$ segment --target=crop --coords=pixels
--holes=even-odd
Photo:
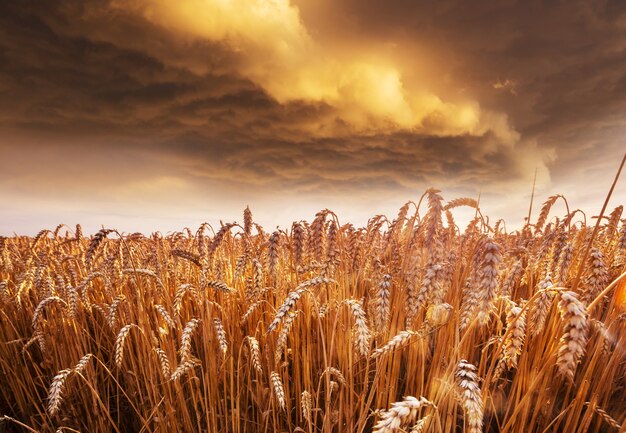
[[[375,215],[364,228],[342,223],[331,210],[321,210],[311,222],[297,221],[287,230],[265,232],[246,208],[242,222],[166,234],[124,234],[105,228],[90,237],[62,225],[33,237],[19,236],[0,238],[0,430],[48,432],[442,432],[616,432],[626,427],[626,284],[626,226],[620,205],[607,216],[591,219],[578,209],[556,217],[554,211],[564,196],[552,196],[545,202],[536,221],[508,233],[502,220],[491,223],[471,197],[445,201],[439,191],[431,188],[417,201],[405,204],[394,219]],[[472,208],[476,215],[466,227],[456,225],[453,212],[461,206]]]

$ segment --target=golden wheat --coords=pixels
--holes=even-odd
[[[419,201],[403,204],[394,220],[376,214],[363,228],[344,223],[328,208],[317,213],[311,222],[297,221],[287,230],[264,231],[246,207],[242,223],[202,224],[199,229],[146,236],[103,229],[89,238],[78,225],[74,235],[60,226],[33,236],[0,237],[0,425],[0,430],[12,431],[169,432],[250,433],[280,431],[315,433],[425,432],[504,433],[596,433],[624,430],[626,418],[623,390],[626,386],[626,220],[622,221],[623,206],[588,221],[580,210],[554,216],[559,195],[548,198],[537,220],[509,233],[503,221],[491,223],[474,198],[445,201],[440,191],[428,189]],[[454,213],[463,205],[475,215],[466,227],[458,227]]]

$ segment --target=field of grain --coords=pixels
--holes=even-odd
[[[2,237],[0,247],[0,432],[436,432],[618,432],[626,427],[626,300],[623,274],[626,269],[626,229],[621,206],[599,218],[574,210],[558,215],[567,203],[563,196],[550,196],[534,219],[520,230],[508,232],[503,221],[489,221],[472,198],[445,201],[439,191],[429,188],[418,201],[405,204],[394,219],[376,215],[362,229],[343,223],[331,210],[322,210],[310,222],[298,221],[286,230],[268,231],[256,224],[248,208],[241,222],[146,236],[103,229],[89,238],[78,227],[43,230],[35,237]],[[453,216],[459,207],[471,207],[476,216],[467,227],[457,227]]]

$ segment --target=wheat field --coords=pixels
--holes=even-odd
[[[438,432],[618,432],[626,429],[626,285],[626,229],[621,206],[597,218],[572,209],[562,195],[549,197],[535,218],[518,231],[507,231],[504,221],[490,221],[473,198],[445,200],[439,190],[428,189],[418,201],[405,204],[394,219],[379,215],[360,228],[342,222],[331,210],[319,211],[311,222],[301,221],[284,230],[268,231],[256,224],[248,208],[241,222],[148,236],[103,229],[88,238],[79,226],[42,230],[36,237],[2,237],[0,248],[0,432]],[[469,207],[476,216],[467,227],[458,227],[453,216],[460,207]]]

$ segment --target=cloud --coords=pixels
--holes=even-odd
[[[3,196],[17,197],[30,213],[51,192],[45,206],[71,199],[78,207],[96,209],[99,203],[125,207],[128,215],[143,215],[150,200],[157,206],[191,209],[194,203],[218,203],[202,210],[238,214],[244,203],[256,203],[265,212],[275,212],[275,203],[290,203],[291,212],[334,204],[365,212],[365,205],[384,197],[388,212],[433,184],[452,195],[476,195],[480,192],[505,212],[512,212],[511,197],[529,192],[537,168],[539,196],[580,191],[580,203],[589,203],[607,188],[603,176],[613,171],[612,163],[622,153],[626,114],[625,14],[620,2],[604,1],[546,5],[481,2],[371,1],[271,1],[151,0],[57,0],[43,3],[26,0],[0,3],[0,188]],[[133,191],[146,199],[141,206],[132,199]],[[306,216],[291,214],[282,221]],[[160,198],[150,186],[164,192]]]
[[[290,4],[288,0],[258,0],[254,1],[186,0],[174,2],[162,0],[135,0],[130,2],[113,2],[113,7],[127,13],[139,14],[152,23],[172,33],[174,37],[195,40],[199,39],[222,44],[236,55],[235,71],[255,83],[281,104],[300,101],[328,104],[335,109],[329,118],[319,119],[314,128],[306,131],[320,136],[332,136],[340,134],[392,132],[400,130],[409,130],[419,134],[448,135],[481,135],[488,131],[493,132],[506,144],[518,140],[518,135],[509,124],[505,115],[482,110],[476,101],[445,101],[424,86],[405,83],[401,70],[389,60],[361,49],[342,57],[333,56],[327,48],[314,40],[302,22],[298,8]]]

